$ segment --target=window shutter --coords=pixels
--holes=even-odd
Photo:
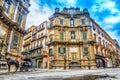
[[[58,48],[58,53],[60,53],[60,48]]]
[[[85,19],[81,19],[81,23],[84,24],[85,24]]]
[[[66,53],[66,48],[64,48],[64,53]]]
[[[63,32],[60,32],[60,40],[63,40],[64,39],[64,35]]]
[[[83,40],[87,40],[87,36],[86,32],[83,32]]]
[[[63,25],[63,19],[60,19],[60,24]]]
[[[84,54],[88,54],[88,47],[85,47],[84,50]]]
[[[52,21],[50,24],[50,28],[51,27],[54,25]]]

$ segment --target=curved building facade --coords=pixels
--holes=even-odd
[[[89,13],[87,9],[80,10],[80,8],[75,8],[73,7],[67,8],[66,7],[61,10],[59,8],[55,8],[55,11],[53,15],[49,17],[50,23],[48,30],[49,31],[48,38],[49,36],[47,44],[49,49],[50,68],[67,68],[71,69],[76,68],[87,68],[104,67],[111,67],[114,65],[118,65],[119,63],[118,58],[119,60],[118,48],[119,47],[117,41],[111,38],[95,21],[91,18]]]
[[[0,47],[1,47],[0,53],[0,57],[4,57],[1,55],[7,55],[7,57],[19,58],[17,59],[19,59],[21,51],[23,39],[23,35],[24,36],[26,32],[25,30],[25,26],[27,15],[29,12],[28,7],[29,9],[30,3],[29,3],[30,1],[28,0],[0,0],[0,45],[1,43]],[[3,65],[2,63],[1,65]]]

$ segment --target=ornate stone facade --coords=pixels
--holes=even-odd
[[[44,51],[48,50],[46,44],[48,29],[47,31],[48,23],[49,22],[45,21],[40,24],[41,25],[35,26],[31,26],[27,31],[27,33],[24,37],[23,48],[22,52],[23,58],[31,58],[35,59],[35,67],[39,68],[43,68],[42,67],[42,64],[45,64],[43,66],[46,67],[47,67],[46,64],[43,63],[46,63],[46,59],[44,58],[43,60],[43,56],[41,55],[43,55],[43,51]],[[45,60],[44,62],[42,61]]]
[[[50,26],[48,29],[49,33],[48,36],[48,40],[47,44],[49,49],[50,65],[50,68],[87,68],[104,67],[111,67],[114,65],[118,65],[119,63],[119,61],[117,60],[119,56],[118,57],[117,46],[118,44],[116,40],[112,39],[101,27],[91,18],[89,13],[87,9],[80,10],[80,8],[77,8],[71,7],[69,8],[62,8],[64,9],[60,11],[60,9],[59,8],[55,8],[55,11],[53,15],[49,17],[50,22]]]
[[[3,48],[1,52],[2,55],[7,55],[7,57],[19,58],[21,54],[20,55],[22,46],[23,38],[23,37],[26,32],[24,28],[25,28],[26,19],[27,15],[29,12],[28,8],[30,5],[29,0],[0,0],[0,33],[1,31],[0,35],[3,34],[3,36],[1,36],[1,40],[2,38],[4,42],[2,43],[4,43]]]

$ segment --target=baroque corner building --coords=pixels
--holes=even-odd
[[[50,26],[48,29],[49,32],[47,45],[48,45],[49,50],[50,68],[70,68],[68,69],[77,68],[86,68],[105,67],[111,67],[114,65],[118,65],[119,63],[118,45],[117,41],[111,38],[95,21],[91,18],[89,13],[87,9],[80,10],[80,8],[75,8],[73,7],[67,8],[66,7],[61,10],[61,12],[59,8],[55,8],[55,11],[53,15],[49,17],[50,22]]]
[[[43,22],[39,25],[37,26],[33,26],[35,25],[31,26],[28,30],[27,28],[27,33],[24,37],[23,47],[22,52],[23,58],[30,58],[34,59],[35,67],[38,68],[42,68],[43,64],[42,66],[43,60],[42,54],[43,55],[42,53],[44,53],[42,52],[48,50],[46,43],[47,39],[48,29],[47,31],[48,23],[49,22],[45,21]],[[47,60],[45,60],[44,63],[45,63],[44,68],[46,68],[49,66],[45,64],[48,62],[46,62]]]
[[[28,0],[0,0],[0,37],[1,37],[0,39],[3,40],[4,45],[3,46],[2,51],[1,49],[1,54],[7,54],[8,57],[19,58],[21,54],[22,43],[23,41],[23,36],[24,36],[26,32],[25,30],[25,26],[27,15],[29,12],[28,7],[29,9],[30,3],[29,3],[30,1]]]

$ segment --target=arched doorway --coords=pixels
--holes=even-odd
[[[80,65],[78,61],[76,60],[72,60],[69,64],[69,69],[80,69]]]

